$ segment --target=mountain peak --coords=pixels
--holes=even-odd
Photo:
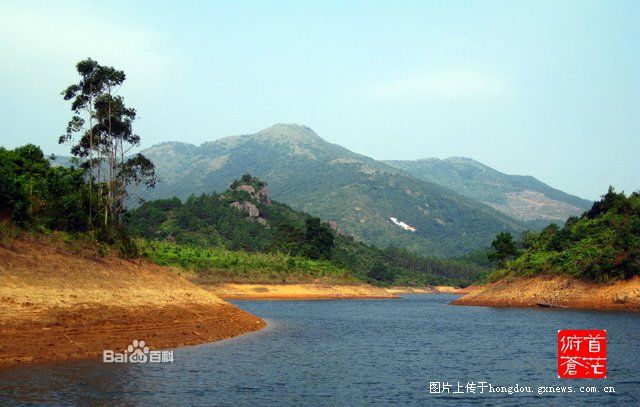
[[[192,152],[198,148],[193,144],[176,141],[167,141],[156,144],[144,150],[146,152],[152,151],[157,154],[175,154],[187,152]]]
[[[260,131],[255,135],[272,138],[291,139],[297,139],[316,140],[320,138],[312,129],[307,126],[296,124],[291,124],[279,123]]]
[[[445,158],[444,161],[454,162],[467,163],[471,163],[480,164],[479,162],[473,159],[468,157],[456,156]]]
[[[450,157],[443,160],[442,159],[442,163],[446,164],[450,164],[468,167],[471,168],[475,168],[482,171],[491,171],[495,172],[495,170],[478,161],[471,158],[458,156],[453,156],[455,157]]]

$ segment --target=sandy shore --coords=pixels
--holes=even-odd
[[[471,286],[463,288],[450,286],[442,286],[420,287],[406,287],[403,286],[399,287],[392,287],[386,288],[386,291],[396,295],[407,294],[466,294],[478,288],[476,286]]]
[[[144,340],[151,350],[209,342],[234,336],[259,329],[265,326],[264,322],[161,267],[139,260],[129,261],[110,256],[92,259],[93,253],[74,253],[46,244],[18,239],[10,250],[0,247],[0,365],[24,362],[75,358],[98,357],[106,348],[122,352],[135,339]]]
[[[481,287],[451,303],[455,305],[468,305],[510,307],[562,307],[580,309],[603,310],[640,310],[640,277],[608,284],[597,284],[567,277],[553,276],[541,276],[532,278],[517,278],[510,280],[503,280]]]
[[[201,287],[213,293],[220,298],[227,299],[268,300],[310,300],[333,299],[365,299],[388,298],[397,298],[394,294],[387,292],[385,289],[365,284],[359,284],[347,285],[311,283],[307,284],[228,284],[201,284]]]
[[[472,292],[478,289],[478,287],[476,286],[468,286],[464,288],[448,286],[435,286],[436,291],[437,293],[460,294],[467,294]]]
[[[395,287],[388,287],[384,289],[389,293],[395,295],[410,294],[434,294],[439,293],[432,287],[412,287],[399,286]]]

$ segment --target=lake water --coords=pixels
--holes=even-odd
[[[173,364],[105,364],[94,361],[76,361],[0,370],[0,405],[33,403],[99,405],[218,405],[241,406],[282,405],[540,405],[640,405],[640,313],[596,312],[549,309],[500,309],[484,307],[460,307],[446,305],[455,297],[448,295],[413,295],[399,300],[235,302],[242,308],[267,320],[269,327],[263,331],[212,344],[175,349]],[[608,378],[600,380],[559,380],[556,374],[556,333],[558,329],[608,329]],[[482,393],[430,394],[429,382],[449,382],[457,392],[457,383],[482,382],[496,386],[530,386],[534,392],[514,394]],[[572,386],[574,393],[537,394],[540,386]],[[580,386],[595,386],[599,393],[579,393]],[[603,386],[614,386],[615,394],[604,394]]]

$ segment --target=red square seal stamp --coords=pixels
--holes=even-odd
[[[601,378],[606,378],[607,373],[606,366],[606,330],[558,330],[557,339],[557,370],[558,378],[586,378],[590,379]]]

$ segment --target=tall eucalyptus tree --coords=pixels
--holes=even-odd
[[[132,124],[136,117],[135,109],[126,107],[123,96],[115,95],[126,79],[125,73],[112,67],[102,66],[90,59],[78,62],[76,67],[81,78],[79,83],[70,86],[63,92],[64,100],[72,100],[72,110],[76,113],[68,124],[66,134],[60,137],[60,143],[70,141],[77,132],[81,135],[71,150],[73,155],[80,158],[88,158],[89,179],[92,185],[95,178],[99,184],[98,195],[98,217],[102,216],[102,224],[106,227],[114,223],[122,224],[128,188],[141,183],[150,188],[154,187],[156,180],[154,164],[140,153],[131,157],[127,155],[133,147],[140,146],[140,137],[133,133]],[[86,119],[78,115],[84,113],[88,118],[88,127]]]

